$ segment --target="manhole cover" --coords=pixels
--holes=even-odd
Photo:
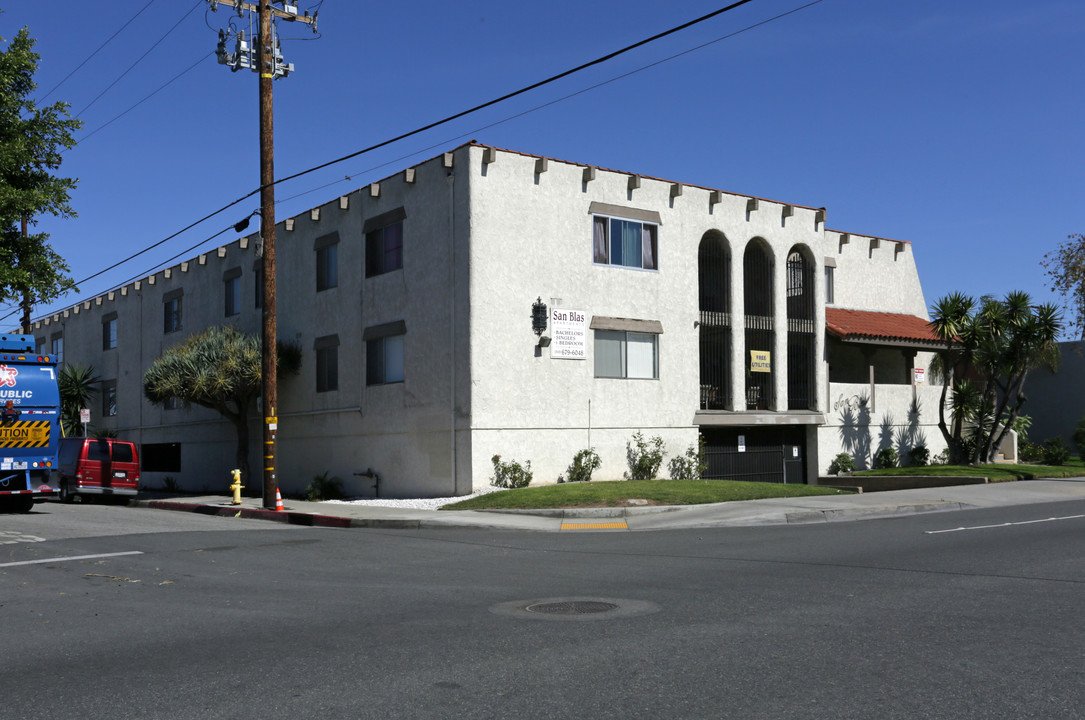
[[[660,607],[648,601],[585,596],[575,597],[563,597],[541,598],[500,603],[489,608],[491,612],[512,617],[551,621],[587,621],[622,618],[658,612]]]
[[[530,605],[525,608],[528,612],[558,615],[575,615],[606,612],[618,609],[619,605],[612,603],[596,601],[563,601],[561,602],[554,602],[538,603]]]

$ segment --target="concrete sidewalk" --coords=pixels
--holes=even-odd
[[[298,525],[349,528],[480,528],[537,531],[569,531],[654,530],[836,522],[926,513],[1078,500],[1085,500],[1085,478],[1072,478],[905,490],[851,495],[768,499],[703,505],[511,511],[441,511],[380,507],[370,505],[286,500],[284,511],[264,510],[259,500],[245,498],[241,505],[232,505],[226,496],[178,497],[138,500],[138,505],[155,509],[195,512],[212,515],[263,519]]]

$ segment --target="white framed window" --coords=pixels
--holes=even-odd
[[[602,378],[647,379],[659,379],[658,335],[654,333],[636,332],[621,330],[604,330],[596,329],[594,339],[594,361],[595,377]]]
[[[607,205],[602,203],[592,203],[592,241],[593,263],[599,265],[611,265],[655,271],[659,269],[659,213]]]
[[[825,281],[825,303],[831,305],[835,303],[834,275],[835,267],[826,265],[824,269],[825,273],[824,277]]]
[[[378,385],[404,382],[405,376],[404,347],[405,324],[402,320],[377,326],[366,328],[362,335],[366,345],[366,385]]]

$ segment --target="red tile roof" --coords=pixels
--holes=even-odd
[[[826,309],[826,327],[829,332],[843,339],[857,339],[862,338],[931,343],[941,342],[926,319],[913,315],[883,312],[852,310],[830,307]]]

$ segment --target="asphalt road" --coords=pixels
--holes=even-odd
[[[43,505],[32,515],[0,515],[0,616],[3,620],[0,690],[6,718],[158,718],[1081,718],[1085,713],[1085,501],[832,524],[650,532],[517,533],[474,530],[335,530],[123,507]]]

